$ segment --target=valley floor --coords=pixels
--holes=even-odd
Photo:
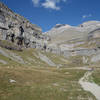
[[[87,70],[79,69],[75,69],[59,68],[61,69],[46,67],[13,67],[7,66],[9,67],[0,67],[0,100],[96,100],[95,95],[94,97],[90,91],[88,92],[84,90],[83,89],[79,83],[78,83],[82,76],[83,78],[84,74],[85,72],[86,74]]]
[[[69,58],[70,59],[65,59],[63,56],[50,53],[51,52],[46,52],[33,49],[27,49],[21,52],[17,51],[9,50],[3,49],[5,48],[0,48],[0,100],[96,100],[96,96],[91,91],[86,91],[82,86],[83,83],[84,85],[84,81],[81,85],[79,82],[79,81],[84,75],[87,71],[91,71],[91,67],[87,64],[84,64],[85,67],[82,67],[83,65],[81,57],[77,56]],[[98,63],[98,67],[97,64],[94,67],[93,73],[89,76],[88,81],[90,82],[94,82],[100,86],[100,68]]]

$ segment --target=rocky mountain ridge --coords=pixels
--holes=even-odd
[[[52,42],[59,43],[66,41],[70,41],[69,40],[81,38],[82,39],[88,37],[88,33],[93,31],[99,28],[100,28],[100,21],[87,21],[89,22],[84,22],[84,23],[78,26],[71,26],[66,24],[62,25],[64,24],[58,24],[52,28],[52,29],[47,32],[44,33],[47,34],[51,37]]]
[[[72,26],[65,24],[58,24],[53,28],[49,31],[44,34],[42,34],[42,29],[39,27],[35,25],[30,23],[28,20],[21,16],[15,13],[2,3],[0,3],[0,47],[5,48],[11,50],[15,50],[22,51],[23,48],[38,48],[39,50],[43,50],[47,52],[50,52],[65,56],[68,59],[70,59],[70,57],[78,57],[83,59],[83,57],[86,58],[85,60],[87,60],[87,56],[88,56],[89,63],[92,61],[94,61],[93,57],[99,55],[100,49],[100,21],[92,21],[86,22],[76,27],[77,26]],[[47,61],[50,63],[52,62],[46,58],[48,57],[46,57],[42,58],[43,55],[40,54],[41,58],[43,61]],[[95,61],[99,61],[99,56],[98,59]],[[53,63],[50,65],[54,65]],[[47,60],[44,60],[45,59]]]
[[[100,21],[87,21],[89,22],[84,22],[84,23],[78,26],[71,26],[66,24],[62,25],[64,24],[58,24],[50,30],[47,32],[44,33],[48,35],[49,35],[51,39],[50,44],[53,49],[52,48],[52,52],[59,54],[60,54],[64,55],[68,60],[71,57],[78,57],[76,56],[80,57],[85,58],[86,61],[93,62],[98,63],[96,62],[100,61],[100,55],[99,57],[100,49]],[[88,61],[87,60],[88,58]]]
[[[17,45],[22,48],[22,47],[26,48],[29,47],[34,48],[38,48],[43,49],[45,44],[46,44],[49,38],[46,36],[42,35],[42,29],[34,24],[31,24],[28,20],[21,16],[15,13],[11,10],[5,5],[1,2],[0,3],[0,40],[5,40]]]

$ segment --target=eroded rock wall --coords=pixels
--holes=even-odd
[[[18,45],[22,47],[40,48],[43,49],[47,42],[44,42],[48,40],[47,36],[42,35],[42,29],[34,24],[31,24],[28,20],[21,16],[15,13],[2,3],[0,1],[0,40],[6,40]]]

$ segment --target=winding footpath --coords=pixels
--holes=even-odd
[[[95,97],[97,100],[100,100],[100,86],[97,85],[97,84],[89,82],[88,80],[89,76],[93,73],[89,71],[85,73],[83,77],[79,80],[79,83],[84,90],[87,91],[91,92]]]

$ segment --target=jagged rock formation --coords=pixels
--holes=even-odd
[[[0,40],[6,40],[18,45],[18,46],[23,47],[39,48],[43,49],[44,45],[46,45],[48,38],[47,36],[43,36],[42,33],[42,29],[34,24],[31,24],[28,20],[21,16],[15,13],[2,3],[0,1]]]

